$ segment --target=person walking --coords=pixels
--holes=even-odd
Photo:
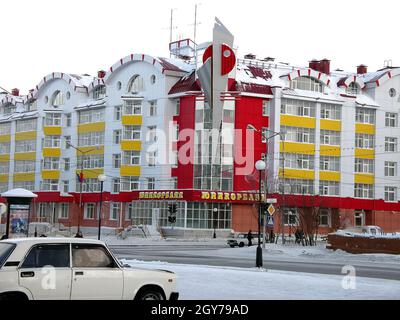
[[[253,236],[251,231],[250,229],[247,235],[248,243],[249,248],[251,245],[252,247],[252,242]]]

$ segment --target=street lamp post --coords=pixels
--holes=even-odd
[[[261,232],[261,226],[262,206],[262,172],[265,171],[266,167],[266,163],[264,161],[260,160],[256,162],[255,166],[257,171],[259,171],[259,206],[258,227],[258,244],[256,254],[256,267],[262,267],[263,265],[262,253],[261,242],[260,234]]]
[[[98,176],[98,179],[101,184],[100,196],[100,200],[99,217],[98,234],[98,240],[102,239],[101,238],[101,227],[102,209],[103,191],[103,187],[104,183],[106,180],[106,176],[103,174],[102,174]]]
[[[216,231],[215,218],[215,214],[217,214],[218,210],[216,207],[214,208],[213,209],[213,227],[214,231],[213,236],[214,240],[216,237]]]

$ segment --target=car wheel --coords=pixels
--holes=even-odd
[[[230,245],[231,248],[234,248],[236,246],[234,245]]]
[[[240,248],[244,247],[245,243],[244,245],[244,242],[240,242],[239,245]]]
[[[161,291],[157,289],[144,289],[139,292],[137,297],[135,300],[150,300],[156,301],[165,300],[163,295]]]

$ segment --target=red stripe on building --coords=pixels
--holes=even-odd
[[[133,54],[131,54],[130,57],[131,61],[133,61]]]
[[[301,74],[300,70],[297,71],[299,78],[301,75]]]
[[[120,64],[123,65],[123,59],[120,59]]]
[[[144,61],[145,57],[145,56],[146,55],[142,54],[142,61]]]
[[[319,73],[318,75],[318,79],[319,81],[322,75],[322,73]]]
[[[376,80],[376,84],[379,88],[380,84],[379,80]]]
[[[309,68],[308,72],[308,76],[311,76],[311,70]]]

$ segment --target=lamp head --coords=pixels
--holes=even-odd
[[[266,169],[266,165],[265,161],[261,160],[260,160],[256,162],[255,166],[256,170],[260,171],[264,171]]]
[[[105,182],[107,178],[106,175],[102,174],[101,173],[98,177],[98,181],[101,182]]]

